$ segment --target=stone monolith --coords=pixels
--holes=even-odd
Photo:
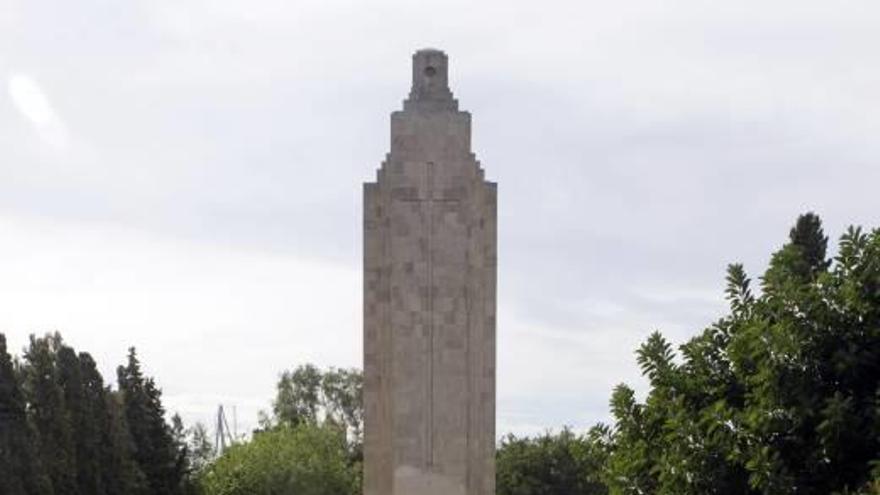
[[[471,149],[471,115],[460,110],[448,86],[448,57],[441,51],[426,48],[413,55],[412,88],[402,110],[391,113],[391,148],[374,181],[364,185],[364,402],[365,406],[364,495],[494,495],[496,308],[496,185],[484,179],[484,172]]]

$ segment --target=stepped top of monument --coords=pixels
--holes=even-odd
[[[443,51],[431,48],[426,48],[417,51],[413,56],[412,75],[412,86],[409,97],[404,103],[404,111],[458,111],[458,104],[449,88],[448,77],[448,57]]]

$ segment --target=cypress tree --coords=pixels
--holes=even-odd
[[[73,446],[71,426],[64,400],[64,394],[59,382],[57,363],[57,354],[62,341],[60,335],[56,334],[38,338],[31,336],[30,345],[24,354],[25,364],[23,369],[25,394],[29,405],[29,418],[37,434],[38,456],[50,479],[54,492],[58,494],[77,494],[75,455]]]
[[[118,367],[119,390],[122,396],[124,412],[134,446],[134,458],[144,474],[151,493],[158,495],[172,495],[180,493],[185,474],[179,453],[170,428],[164,418],[164,409],[161,403],[161,393],[152,379],[144,377],[134,348],[130,348],[127,365]]]
[[[171,424],[171,433],[175,458],[175,472],[174,476],[179,479],[180,493],[185,495],[198,493],[198,488],[194,480],[194,474],[192,466],[189,445],[187,439],[187,431],[181,417],[177,414],[173,414]]]
[[[43,472],[33,449],[34,441],[33,433],[27,421],[25,400],[19,382],[19,376],[8,353],[5,335],[0,332],[0,495],[23,495],[38,494],[45,495],[51,493],[51,486],[48,479]]]
[[[59,352],[59,366],[62,383],[67,382],[67,387],[63,385],[66,400],[74,429],[74,444],[76,449],[77,467],[77,481],[81,493],[86,494],[102,495],[106,493],[102,477],[101,453],[102,445],[102,429],[108,426],[102,420],[104,392],[102,379],[91,356],[87,353],[74,354],[73,350],[65,346]]]
[[[25,460],[21,455],[21,447],[27,443],[27,439],[19,438],[25,432],[26,420],[24,402],[17,383],[11,359],[7,352],[5,335],[0,334],[0,493],[15,495],[26,493],[25,488]]]
[[[72,457],[72,462],[75,467],[74,473],[77,488],[76,493],[100,495],[97,472],[98,467],[95,463],[95,454],[97,442],[93,416],[86,410],[88,406],[85,401],[82,374],[80,367],[80,363],[75,351],[67,345],[61,345],[57,352],[57,364],[59,384],[63,394],[67,417],[71,432],[71,441],[73,446]]]
[[[102,428],[103,447],[101,455],[102,463],[106,467],[103,478],[103,483],[108,494],[145,495],[149,494],[146,477],[138,464],[134,459],[134,443],[131,436],[125,414],[121,393],[108,389],[104,389],[103,409],[101,417],[105,424]]]
[[[830,260],[826,259],[826,255],[828,238],[824,233],[820,217],[814,213],[810,212],[799,216],[794,227],[790,230],[790,243],[798,248],[803,259],[809,268],[811,273],[815,273],[826,270],[830,265]]]

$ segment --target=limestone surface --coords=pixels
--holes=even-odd
[[[413,54],[412,89],[403,110],[391,114],[391,149],[378,172],[377,181],[364,184],[364,344],[365,400],[364,495],[494,495],[496,312],[496,184],[484,180],[484,172],[471,150],[471,114],[461,111],[448,86],[448,58],[442,51],[427,49]]]

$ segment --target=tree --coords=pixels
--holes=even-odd
[[[335,424],[343,426],[355,444],[361,444],[363,439],[363,376],[361,370],[351,369],[341,369],[332,367],[322,374],[321,389],[322,403],[327,419]]]
[[[790,233],[788,242],[775,254],[761,280],[761,294],[753,294],[750,282],[741,265],[729,266],[726,292],[731,312],[680,348],[680,358],[657,332],[637,352],[639,363],[651,386],[644,404],[637,403],[631,390],[621,385],[612,397],[614,420],[604,477],[612,493],[702,494],[706,493],[807,494],[852,493],[861,487],[868,494],[880,458],[880,230],[868,234],[851,227],[839,242],[839,252],[833,261],[826,259],[827,241],[817,215],[802,215]]]
[[[122,397],[118,391],[114,391],[107,387],[104,391],[104,397],[102,411],[100,415],[103,424],[102,431],[102,461],[105,486],[108,494],[129,494],[146,495],[150,493],[146,476],[134,457],[135,445],[128,426]]]
[[[657,464],[659,452],[656,448],[660,441],[658,433],[656,415],[645,405],[638,404],[633,390],[623,384],[615,388],[611,400],[611,408],[615,423],[613,441],[607,463],[607,479],[611,494],[629,494],[656,493],[659,482],[656,470],[651,467]]]
[[[83,363],[73,349],[66,345],[61,345],[57,354],[57,363],[59,382],[62,390],[68,418],[71,428],[76,467],[76,480],[79,493],[101,495],[105,493],[101,474],[100,453],[101,438],[96,416],[99,398],[95,396],[94,384],[85,382],[83,374],[94,370],[95,364],[88,354],[82,355]]]
[[[50,480],[44,474],[33,447],[35,443],[35,435],[27,420],[25,399],[19,384],[19,378],[7,349],[6,336],[0,332],[0,495],[11,495],[50,494],[51,490]]]
[[[323,371],[310,363],[282,373],[278,382],[276,396],[273,401],[272,416],[260,411],[259,422],[262,433],[281,427],[294,428],[305,425],[324,427],[339,430],[347,453],[348,466],[356,476],[356,484],[360,486],[363,457],[363,381],[362,371],[355,369],[344,369],[331,367]]]
[[[207,427],[203,423],[197,422],[194,426],[188,429],[186,436],[188,459],[189,466],[196,475],[206,467],[215,458],[216,454],[215,448],[210,439]]]
[[[349,463],[344,435],[336,428],[305,423],[296,426],[281,425],[269,431],[255,433],[251,441],[234,445],[225,451],[221,457],[203,471],[200,477],[200,484],[206,495],[294,494],[301,495],[355,495],[359,493],[357,474]]]
[[[64,398],[64,392],[59,381],[59,374],[56,361],[58,352],[64,343],[58,333],[40,338],[31,336],[29,346],[24,355],[25,364],[23,368],[25,397],[29,405],[29,418],[38,438],[37,444],[39,460],[48,476],[54,492],[58,494],[79,494],[76,476],[76,456],[72,433],[72,426]]]
[[[587,436],[581,437],[566,429],[556,435],[548,433],[534,438],[520,438],[510,435],[503,439],[496,455],[496,488],[498,495],[606,495],[608,491],[601,479],[605,455],[598,437],[602,435],[602,429],[593,429]]]
[[[790,246],[798,251],[798,255],[802,259],[801,275],[806,276],[814,275],[827,270],[831,263],[826,257],[828,239],[823,230],[820,218],[815,214],[811,212],[800,216],[790,232]]]
[[[97,494],[144,494],[146,489],[144,475],[132,458],[133,446],[123,414],[118,394],[105,386],[94,359],[87,353],[80,353],[78,357],[82,387],[82,406],[81,410],[83,417],[79,419],[78,446],[79,471],[86,473],[97,473],[97,479],[93,481],[93,487],[82,493]],[[90,479],[87,474],[84,479]]]
[[[294,426],[302,424],[316,424],[319,419],[318,414],[323,402],[321,393],[322,373],[318,368],[310,364],[298,367],[293,371],[284,371],[277,385],[277,394],[273,406],[274,415],[278,422]]]
[[[134,447],[133,454],[134,459],[145,476],[147,485],[154,495],[174,495],[182,492],[187,472],[185,450],[181,452],[181,444],[175,439],[173,431],[165,421],[164,416],[165,412],[161,402],[161,391],[157,388],[153,379],[144,377],[134,348],[130,348],[126,366],[120,366],[117,371],[119,387],[125,417]]]
[[[175,435],[185,429],[177,417],[173,428],[164,422],[159,390],[150,378],[143,378],[133,349],[127,366],[120,369],[127,395],[106,387],[94,361],[88,353],[78,354],[56,333],[39,338],[32,336],[20,364],[13,361],[6,348],[5,336],[0,333],[0,495],[116,495],[153,495],[194,493],[186,477],[188,470],[185,443]],[[136,421],[140,444],[135,443],[128,415]],[[152,479],[148,478],[141,467],[140,460],[151,469]]]
[[[325,372],[309,363],[298,367],[292,371],[283,372],[277,385],[277,392],[273,404],[274,417],[270,420],[260,419],[265,428],[271,428],[273,424],[282,424],[290,426],[297,426],[301,424],[317,424],[334,426],[346,433],[353,462],[360,462],[362,458],[363,424],[363,378],[361,370],[353,369],[328,368]]]

